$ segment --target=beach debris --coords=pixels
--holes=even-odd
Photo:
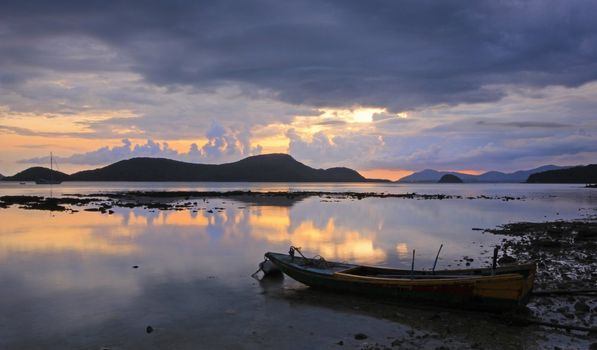
[[[591,310],[590,306],[586,303],[582,301],[579,301],[574,304],[574,309],[575,309],[577,313],[586,313],[591,311]]]
[[[137,265],[133,265],[132,267],[133,269],[137,269],[140,267]]]
[[[401,346],[404,341],[400,339],[396,339],[392,341],[390,345],[393,347],[396,347]]]
[[[154,330],[152,326],[147,326],[146,329],[146,333],[149,334],[153,332]]]
[[[357,340],[363,340],[368,338],[368,336],[366,334],[362,333],[357,333],[354,335],[354,339]]]

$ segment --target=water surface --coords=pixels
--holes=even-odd
[[[365,321],[370,325],[370,336],[382,339],[396,330],[395,323],[367,314],[358,313],[346,321],[346,314],[355,310],[337,310],[314,301],[302,305],[292,296],[305,290],[303,286],[287,278],[267,288],[250,277],[266,251],[286,252],[290,245],[301,246],[306,255],[321,255],[327,259],[386,266],[410,267],[412,250],[416,250],[415,267],[430,269],[439,245],[444,245],[438,265],[442,268],[464,266],[463,256],[474,258],[472,266],[487,266],[490,249],[502,238],[471,229],[490,228],[509,222],[577,218],[594,213],[597,202],[597,190],[574,185],[528,185],[522,184],[478,185],[312,184],[173,183],[69,183],[52,187],[1,183],[0,194],[60,195],[66,193],[89,193],[126,190],[171,190],[334,191],[438,194],[461,195],[462,199],[432,200],[389,198],[339,199],[316,196],[268,203],[225,199],[199,199],[194,209],[164,210],[115,207],[113,215],[82,211],[74,213],[26,210],[13,207],[0,211],[0,348],[15,349],[38,348],[196,348],[198,342],[220,348],[303,347],[285,338],[266,336],[273,329],[280,334],[308,339],[324,348],[350,336]],[[520,197],[520,200],[487,199],[465,199],[479,195]],[[309,321],[309,317],[320,318],[325,330]],[[516,340],[536,344],[535,336],[529,336]],[[147,324],[156,329],[151,335],[144,332]]]

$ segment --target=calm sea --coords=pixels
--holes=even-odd
[[[229,327],[249,327],[246,323],[269,324],[264,313],[255,321],[243,313],[257,312],[268,300],[261,286],[250,277],[267,251],[287,252],[289,245],[301,246],[306,255],[320,255],[330,260],[403,267],[410,267],[412,251],[416,250],[415,268],[430,269],[440,244],[443,248],[438,265],[442,268],[456,267],[464,256],[474,259],[471,266],[487,266],[491,250],[502,238],[472,228],[491,228],[510,222],[581,218],[597,214],[597,190],[577,185],[487,184],[435,184],[415,185],[391,184],[246,183],[66,183],[55,187],[0,182],[0,195],[53,195],[140,190],[211,190],[371,192],[460,195],[462,199],[431,200],[390,198],[339,199],[315,196],[302,199],[255,203],[250,200],[213,199],[199,200],[195,209],[161,211],[138,208],[113,208],[113,215],[83,211],[74,213],[25,210],[14,207],[0,210],[0,348],[61,348],[98,348],[117,344],[116,348],[158,346],[143,339],[146,324],[156,325],[156,335],[179,329],[203,333],[209,344],[230,346],[251,336],[236,329],[228,341],[221,337]],[[286,278],[278,287],[284,290],[302,289],[301,285]],[[504,195],[521,199],[503,200]],[[282,302],[281,309],[292,307]],[[259,348],[259,342],[247,347]]]

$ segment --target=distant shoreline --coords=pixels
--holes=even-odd
[[[288,205],[309,197],[320,197],[322,201],[361,200],[367,198],[387,198],[425,200],[475,200],[479,199],[509,201],[526,199],[522,197],[502,196],[488,196],[484,195],[470,196],[439,194],[425,194],[411,193],[397,194],[373,192],[343,192],[309,191],[239,191],[125,191],[105,193],[76,194],[68,194],[58,197],[52,197],[29,195],[10,195],[0,196],[0,208],[7,208],[17,204],[22,209],[60,211],[68,211],[75,212],[80,210],[107,212],[114,207],[124,207],[129,208],[142,207],[148,209],[173,210],[197,209],[199,201],[214,198],[224,198],[252,203],[284,203]]]

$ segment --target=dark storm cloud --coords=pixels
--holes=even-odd
[[[528,128],[544,128],[548,129],[567,128],[573,125],[568,124],[549,122],[534,122],[530,121],[512,122],[490,122],[481,120],[483,121],[477,121],[475,125],[484,126],[501,126],[505,127]]]
[[[258,88],[271,90],[281,99],[289,102],[319,106],[351,106],[356,104],[387,107],[394,112],[441,103],[450,104],[498,100],[506,92],[497,86],[511,85],[540,86],[553,85],[576,86],[597,79],[597,3],[590,1],[342,1],[150,1],[22,1],[2,2],[0,6],[0,65],[11,70],[0,79],[11,83],[33,72],[33,68],[72,71],[127,69],[138,72],[150,82],[171,86],[182,84],[206,90],[222,84],[234,83],[249,89]],[[80,45],[62,47],[53,40],[76,37]]]
[[[54,137],[89,137],[90,133],[76,132],[42,132],[34,131],[30,129],[26,128],[12,126],[0,125],[0,133],[5,133],[14,134],[22,136],[31,136]],[[90,136],[93,137],[93,135]]]

